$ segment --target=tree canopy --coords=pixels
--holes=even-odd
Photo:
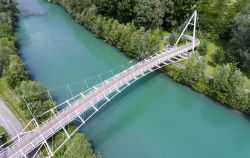
[[[234,20],[233,33],[233,37],[230,41],[230,44],[227,53],[231,60],[237,64],[241,69],[250,74],[250,2],[249,5],[245,6],[247,7],[237,15]]]

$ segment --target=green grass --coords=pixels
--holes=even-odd
[[[214,61],[213,57],[216,52],[216,50],[221,49],[221,46],[220,46],[216,44],[206,40],[207,44],[207,55],[205,56],[208,62],[207,70],[206,71],[208,75],[213,75],[215,73],[217,65]]]
[[[5,78],[0,78],[0,97],[3,101],[13,113],[21,122],[24,126],[27,122],[27,118],[26,120],[27,113],[19,106],[20,104],[20,100],[19,98],[14,91],[9,87],[7,82]]]
[[[164,30],[163,33],[164,38],[166,36],[172,35],[171,34],[171,33],[167,31]]]

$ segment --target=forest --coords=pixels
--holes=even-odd
[[[246,113],[250,113],[250,95],[247,89],[250,89],[250,79],[246,78],[250,75],[250,0],[239,0],[237,1],[229,0],[139,0],[77,0],[73,1],[69,0],[49,0],[64,7],[73,17],[79,23],[83,25],[108,43],[117,47],[129,57],[141,60],[163,48],[167,43],[172,44],[178,36],[185,22],[195,9],[199,13],[198,22],[198,38],[201,38],[201,44],[194,54],[188,61],[181,63],[184,68],[181,69],[174,66],[169,66],[163,69],[165,73],[171,76],[176,80],[190,86],[194,89],[207,95],[235,109],[242,111]],[[167,38],[169,42],[162,42]]]

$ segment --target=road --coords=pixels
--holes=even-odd
[[[12,138],[16,136],[18,133],[19,132],[23,129],[23,127],[21,123],[15,116],[8,108],[2,100],[0,98],[0,126],[4,127],[9,134]]]

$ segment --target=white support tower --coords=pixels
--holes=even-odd
[[[193,26],[193,40],[192,38],[193,46],[193,51],[194,51],[196,43],[196,33],[197,17],[197,11],[194,11],[192,15],[186,25],[178,39],[175,44],[175,46],[177,46],[180,40],[184,35],[184,34],[188,28],[188,26]]]

